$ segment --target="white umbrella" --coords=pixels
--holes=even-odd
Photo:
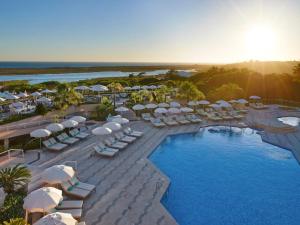
[[[25,197],[23,207],[26,211],[27,212],[47,212],[55,207],[63,200],[62,191],[53,187],[44,187],[39,189],[38,189],[30,193]]]
[[[181,106],[180,103],[176,102],[171,102],[170,105],[171,108],[179,108]]]
[[[114,122],[107,122],[109,123],[105,123],[103,126],[103,127],[111,129],[113,131],[117,131],[121,129],[122,128],[121,124]]]
[[[124,90],[128,91],[131,90],[131,87],[127,87],[129,86],[125,87],[124,86]]]
[[[243,104],[247,104],[248,102],[248,101],[244,99],[241,99],[237,100],[237,103]]]
[[[250,96],[249,99],[254,100],[260,100],[262,98],[258,96]]]
[[[21,98],[25,98],[29,96],[28,94],[24,92],[20,92],[17,96]]]
[[[209,106],[216,109],[221,109],[219,108],[223,107],[218,104],[213,104],[209,105]]]
[[[228,108],[232,107],[232,105],[230,103],[226,102],[222,102],[219,104],[221,107]]]
[[[198,105],[198,101],[189,101],[188,104],[190,106],[197,106]]]
[[[139,86],[134,86],[130,89],[135,90],[140,90],[142,88]]]
[[[65,128],[64,127],[62,124],[58,123],[51,123],[53,124],[48,124],[50,125],[46,126],[46,129],[52,132],[56,132],[61,131]]]
[[[12,102],[14,103],[10,104],[11,107],[16,108],[24,108],[25,106],[26,105],[22,102]]]
[[[149,89],[153,89],[151,90],[156,89],[159,88],[155,85],[151,85],[150,84]]]
[[[118,112],[125,112],[130,110],[126,107],[121,106],[121,107],[116,108],[115,111]]]
[[[62,184],[60,183],[70,180],[73,176],[74,178],[75,173],[74,169],[72,167],[63,165],[55,165],[51,167],[50,167],[43,171],[42,175],[41,175],[43,183],[44,182],[50,184]]]
[[[205,100],[198,101],[198,104],[201,105],[209,105],[210,103],[210,102],[206,100]]]
[[[48,98],[43,96],[44,97],[42,97],[38,99],[37,98],[37,102],[51,102],[51,99]]]
[[[98,127],[94,129],[93,128],[92,133],[95,135],[107,135],[112,133],[112,130],[110,128],[104,127]]]
[[[121,125],[129,123],[129,120],[128,119],[119,117],[120,118],[113,118],[112,121],[113,122],[121,124]]]
[[[41,93],[37,92],[33,92],[31,95],[31,96],[36,97],[38,97],[42,95]]]
[[[43,94],[47,94],[54,93],[54,91],[47,89],[43,90],[40,92]]]
[[[65,122],[64,120],[61,124],[66,128],[72,128],[78,126],[78,122],[74,120],[66,120]]]
[[[151,88],[149,88],[150,86],[145,85],[140,87],[142,88],[140,89],[146,89],[146,90]]]
[[[170,108],[169,107],[168,112],[172,114],[177,114],[181,112],[179,108]]]
[[[157,105],[152,103],[148,103],[150,104],[146,104],[145,107],[148,109],[152,109],[157,108]]]
[[[227,103],[227,101],[223,100],[219,100],[215,102],[218,104],[225,103]]]
[[[165,108],[157,108],[157,110],[156,108],[154,112],[157,113],[168,113],[168,110]]]
[[[168,108],[169,106],[169,104],[167,103],[160,103],[159,102],[158,107],[163,108]]]
[[[91,90],[97,92],[109,91],[108,90],[108,88],[106,86],[102,85],[94,85],[90,87]]]
[[[230,99],[229,103],[233,104],[237,103],[237,100],[233,100],[235,99],[231,100]]]
[[[11,94],[5,94],[4,98],[8,100],[14,100],[19,99],[19,97],[15,95]]]
[[[73,116],[73,118],[72,116],[70,120],[73,120],[79,123],[85,122],[86,120],[86,118],[82,116]]]
[[[69,213],[66,213],[56,212],[47,215],[38,220],[34,225],[77,225],[78,223],[78,221],[72,217],[73,216]]]
[[[132,108],[132,109],[137,111],[140,110],[144,110],[145,108],[145,106],[140,104],[136,104],[138,105],[134,105]]]
[[[51,135],[51,132],[49,130],[45,129],[39,129],[32,131],[30,134],[30,136],[36,138],[40,138],[47,137]]]
[[[78,86],[74,88],[74,90],[78,90],[82,91],[86,90],[90,90],[90,88],[86,86]]]
[[[187,113],[193,112],[193,109],[188,107],[183,107],[179,109],[181,110],[179,111],[186,113]]]
[[[0,102],[4,102],[6,99],[0,97]]]

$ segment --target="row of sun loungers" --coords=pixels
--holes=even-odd
[[[162,116],[154,118],[155,117],[150,117],[150,121],[154,127],[165,127],[166,125],[168,126],[183,125],[193,123],[198,123],[202,122],[201,118],[194,114],[188,114],[186,115],[167,116]]]
[[[113,157],[114,156],[121,150],[125,149],[129,144],[134,142],[137,138],[142,136],[144,132],[136,131],[135,131],[130,128],[126,128],[122,131],[118,132],[113,136],[111,136],[105,139],[104,142],[99,142],[95,145],[93,147],[95,151],[98,155],[109,157]]]
[[[249,106],[255,109],[265,109],[269,107],[261,103],[250,103]]]
[[[55,151],[60,151],[64,149],[70,145],[74,144],[83,139],[87,138],[89,135],[88,133],[80,131],[77,129],[73,129],[72,131],[71,129],[68,136],[65,132],[60,134],[61,135],[56,136],[57,140],[53,137],[45,141],[43,141],[43,144],[47,149]]]

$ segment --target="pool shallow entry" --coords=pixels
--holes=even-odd
[[[281,117],[279,118],[278,119],[278,120],[285,124],[292,126],[299,126],[300,122],[300,118],[296,117]]]
[[[200,225],[204,224],[217,225],[223,224],[227,225],[296,225],[300,224],[300,167],[291,152],[261,141],[261,137],[254,130],[248,129],[215,129],[207,128],[198,133],[170,136],[154,151],[150,158],[171,180],[171,185],[162,200],[163,205],[167,208],[180,225]]]

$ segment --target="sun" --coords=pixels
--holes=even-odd
[[[255,25],[248,29],[245,36],[245,45],[247,50],[248,56],[252,59],[266,60],[274,57],[274,53],[276,49],[277,45],[277,39],[275,31],[269,26],[261,24],[262,25]]]

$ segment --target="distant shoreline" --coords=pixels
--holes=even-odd
[[[42,68],[0,68],[0,75],[23,75],[46,74],[55,74],[76,73],[83,73],[98,72],[109,71],[132,72],[141,72],[155,70],[177,70],[198,69],[203,70],[207,69],[213,65],[197,65],[187,64],[185,65],[156,65],[150,66],[152,65],[146,66],[108,66],[86,67],[64,67]]]

